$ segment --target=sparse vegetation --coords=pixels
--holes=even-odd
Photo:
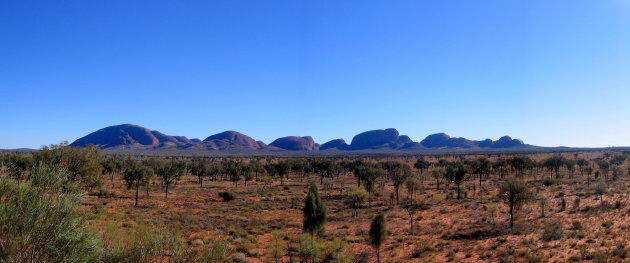
[[[47,203],[74,199],[73,209],[54,222],[83,222],[83,255],[54,255],[54,250],[38,252],[50,258],[77,257],[103,262],[178,262],[249,261],[288,262],[295,261],[322,262],[326,261],[349,262],[352,254],[355,261],[370,260],[373,254],[357,253],[373,245],[377,253],[374,260],[403,261],[409,258],[458,261],[470,258],[487,261],[516,260],[567,261],[557,255],[561,250],[576,260],[624,257],[627,223],[624,191],[630,187],[630,176],[626,173],[629,160],[597,153],[581,154],[584,161],[567,154],[425,156],[421,158],[391,157],[321,158],[252,158],[150,157],[109,155],[98,157],[89,166],[100,172],[99,176],[68,173],[64,165],[50,166],[56,155],[86,153],[63,145],[50,147],[47,154],[0,154],[0,179],[5,193],[2,198],[3,220],[6,230],[10,220],[23,220],[27,208],[42,216],[52,212],[45,202],[32,207],[17,207],[16,198],[37,193],[56,196]],[[2,231],[0,262],[23,257],[24,232]],[[387,236],[396,237],[380,239],[375,229],[385,229],[385,217],[374,219],[374,214],[387,213]],[[551,160],[577,160],[560,166],[543,165]],[[597,164],[599,174],[589,179],[589,164]],[[150,198],[149,191],[163,190],[166,198]],[[423,180],[422,175],[427,171],[435,180]],[[62,201],[54,209],[62,208],[70,202]],[[540,242],[552,242],[542,248]],[[64,176],[48,176],[53,172]],[[310,180],[325,184],[309,184]],[[310,169],[313,162],[318,169]],[[475,250],[488,252],[475,254]]]

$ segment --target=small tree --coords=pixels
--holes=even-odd
[[[383,169],[367,164],[362,165],[355,170],[355,174],[364,182],[364,187],[368,194],[368,207],[371,207],[371,196],[374,191],[374,188],[376,179],[384,173]]]
[[[290,163],[287,161],[280,161],[275,165],[276,167],[276,169],[275,169],[281,181],[281,185],[284,185],[284,177],[287,177],[291,169]]]
[[[320,231],[325,223],[327,214],[327,209],[321,199],[318,187],[313,181],[310,185],[309,191],[305,200],[305,204],[303,209],[304,215],[303,230],[308,233],[313,237],[316,232]]]
[[[473,174],[475,174],[479,176],[479,185],[481,188],[482,184],[482,177],[490,172],[492,165],[490,161],[485,157],[484,158],[483,156],[476,159],[471,162],[471,167]]]
[[[409,216],[410,222],[410,232],[413,236],[414,232],[414,219],[413,215],[414,213],[419,207],[418,205],[413,203],[412,201],[407,201],[403,206],[404,210],[405,209]]]
[[[142,161],[142,164],[147,167],[152,171],[143,182],[146,188],[146,195],[149,196],[150,194],[150,185],[151,181],[155,175],[156,172],[162,168],[165,164],[162,160],[158,160],[157,158],[153,157],[146,160]]]
[[[208,172],[210,168],[207,162],[206,162],[202,160],[194,160],[191,169],[191,173],[196,176],[198,177],[198,184],[199,182],[201,188],[203,188],[203,178]]]
[[[319,159],[317,160],[313,160],[311,163],[312,169],[313,167],[314,172],[320,175],[320,184],[324,184],[323,179],[326,177],[331,177],[335,168],[335,161],[331,159]]]
[[[423,158],[419,158],[414,164],[413,166],[416,170],[417,169],[422,181],[423,181],[424,177],[424,170],[426,170],[430,167],[430,163]]]
[[[269,242],[269,246],[266,253],[265,253],[267,257],[267,261],[272,262],[283,262],[283,256],[287,250],[287,246],[284,242],[283,239],[285,235],[282,231],[278,230],[272,231],[272,236]]]
[[[394,187],[396,196],[396,203],[400,202],[399,201],[399,190],[400,188],[406,181],[411,175],[411,171],[409,166],[407,165],[397,165],[389,171],[389,175]]]
[[[596,185],[593,190],[594,190],[595,194],[600,196],[600,201],[601,207],[604,207],[604,203],[603,196],[607,191],[607,185],[604,183],[600,183]]]
[[[383,214],[379,214],[375,216],[371,223],[369,232],[371,244],[376,250],[377,260],[380,263],[380,247],[386,242],[388,235],[385,218]]]
[[[587,175],[587,187],[590,187],[590,180],[591,174],[592,174],[594,169],[592,167],[588,166],[584,168],[584,173],[588,174]]]
[[[344,204],[348,207],[353,210],[352,215],[353,216],[358,216],[358,205],[364,202],[368,199],[368,193],[364,190],[358,187],[351,187],[348,191],[345,198],[344,199]]]
[[[421,188],[422,184],[420,180],[417,177],[413,176],[409,178],[408,178],[406,182],[405,183],[409,196],[409,198],[411,201],[413,203],[415,199],[415,193]]]
[[[154,172],[148,167],[144,165],[136,163],[132,168],[125,171],[123,175],[123,178],[126,182],[129,189],[135,187],[135,205],[137,208],[138,202],[139,186],[145,183],[150,177]]]
[[[545,196],[541,196],[538,201],[538,203],[541,209],[541,217],[545,218],[545,210],[549,202],[549,199]]]
[[[32,165],[32,160],[23,155],[19,154],[13,154],[6,156],[5,161],[7,163],[9,175],[17,179],[17,184],[20,185],[21,180]]]
[[[443,171],[442,167],[433,167],[433,168],[431,171],[431,175],[435,178],[436,182],[436,190],[440,190],[440,180],[443,176]]]
[[[162,166],[156,171],[157,175],[162,181],[165,187],[165,198],[169,198],[168,197],[169,186],[177,182],[183,176],[184,172],[184,164],[180,163],[171,162]]]
[[[466,179],[467,170],[465,166],[461,163],[456,163],[449,165],[446,172],[446,178],[456,184],[457,190],[457,198],[459,201],[460,197],[461,187],[460,187],[462,182]]]
[[[510,228],[513,227],[513,216],[515,211],[518,210],[527,202],[532,199],[532,194],[528,187],[526,183],[520,180],[516,179],[509,179],[503,183],[500,187],[498,196],[503,202],[509,206],[510,220]]]

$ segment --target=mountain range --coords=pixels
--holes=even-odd
[[[194,138],[190,139],[184,136],[173,136],[132,124],[123,124],[103,128],[78,139],[69,145],[74,146],[84,146],[92,144],[103,149],[128,150],[143,149],[167,150],[171,149],[203,151],[247,150],[298,151],[364,151],[374,150],[378,151],[393,150],[419,151],[437,149],[520,149],[536,147],[524,143],[520,140],[505,136],[495,141],[489,139],[477,141],[459,137],[452,137],[443,133],[432,134],[419,142],[412,141],[409,136],[399,134],[397,130],[392,128],[368,131],[355,135],[349,145],[344,139],[335,139],[320,145],[309,136],[289,136],[276,139],[268,145],[236,131],[226,131],[212,135],[202,140]]]

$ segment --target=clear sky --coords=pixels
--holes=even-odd
[[[441,0],[429,1],[154,1],[0,1],[0,148],[38,147],[66,140],[72,141],[98,129],[115,124],[132,123],[169,134],[201,139],[224,130],[236,130],[268,143],[276,138],[289,135],[312,136],[319,144],[338,137],[350,141],[355,134],[368,130],[393,127],[418,142],[431,133],[444,132],[452,136],[481,139],[510,135],[531,144],[546,146],[630,146],[630,2],[625,0],[564,0],[500,1]]]

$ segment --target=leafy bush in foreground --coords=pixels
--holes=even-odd
[[[64,172],[40,164],[33,169],[31,184],[19,186],[9,179],[0,178],[0,262],[97,262],[101,249],[99,240],[95,234],[87,228],[85,220],[76,212],[82,196],[78,191],[79,187],[73,182],[69,180],[70,176]]]

